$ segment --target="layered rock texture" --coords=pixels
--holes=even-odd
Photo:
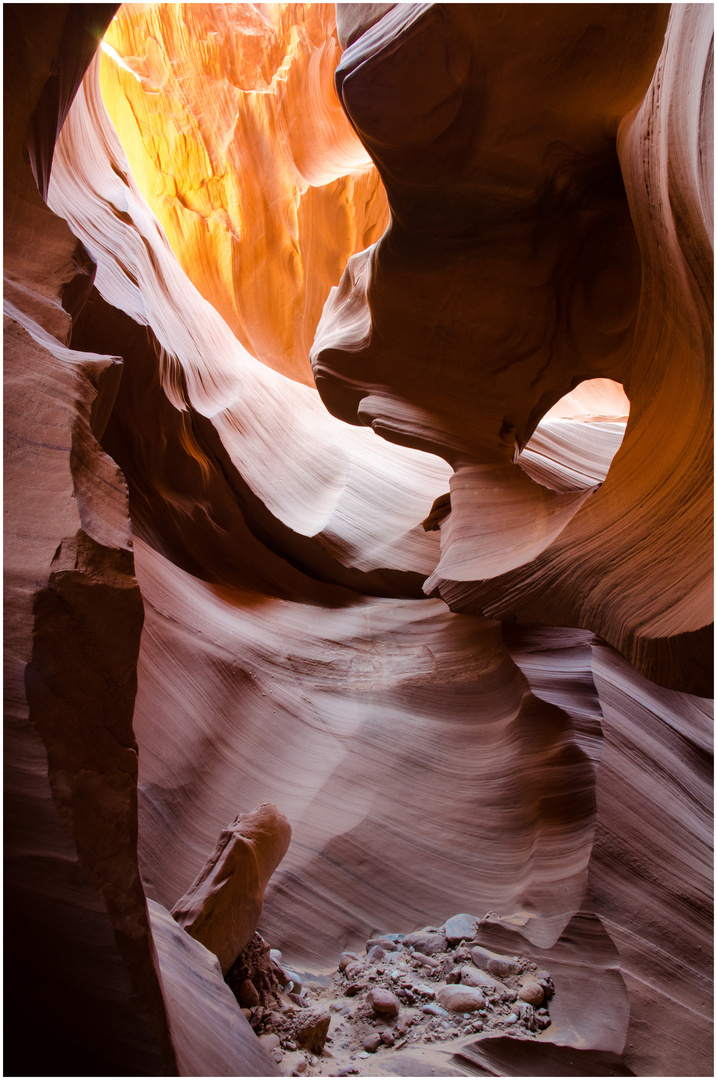
[[[549,1024],[531,1031],[474,1023],[431,1069],[499,1075],[711,1075],[711,859],[712,13],[707,5],[201,5],[5,5],[6,847],[8,971],[17,1021],[7,1026],[5,1072],[20,1075],[271,1075],[297,1067],[255,1034],[223,978],[258,927],[289,969],[326,980],[343,950],[361,950],[375,935],[437,927],[443,963],[461,944],[447,939],[454,911],[471,912],[476,971],[496,954],[553,977]],[[387,1040],[350,1064],[376,1076],[407,1069]],[[45,1039],[19,1039],[26,1015],[42,1015]],[[334,1075],[309,1042],[303,1070]],[[390,993],[387,971],[367,995]]]

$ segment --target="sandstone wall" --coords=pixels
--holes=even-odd
[[[496,913],[487,929],[497,950],[529,951],[563,981],[551,1026],[530,1044],[479,1039],[464,1055],[483,1069],[515,1076],[628,1069],[639,1076],[711,1073],[709,620],[711,398],[710,10],[702,6],[487,5],[343,5],[335,30],[331,8],[212,6],[126,6],[108,36],[128,70],[97,56],[67,111],[95,45],[75,7],[10,11],[10,87],[23,86],[6,143],[6,568],[8,904],[15,936],[9,962],[21,1010],[38,1010],[38,970],[57,990],[51,1055],[30,1062],[38,1074],[82,1059],[90,1070],[204,1075],[222,1059],[228,1075],[271,1075],[273,1069],[224,991],[207,950],[185,951],[166,914],[194,881],[228,820],[270,801],[290,820],[294,839],[267,892],[261,932],[294,963],[325,965],[375,931],[407,931],[463,910]],[[334,65],[346,121],[329,87]]]

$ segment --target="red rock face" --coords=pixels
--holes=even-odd
[[[6,644],[9,668],[7,885],[13,939],[8,968],[21,1010],[46,1013],[46,979],[54,985],[53,1062],[32,1047],[17,1071],[270,1076],[277,1071],[222,982],[217,959],[168,915],[202,871],[228,821],[271,802],[291,823],[292,843],[268,885],[259,930],[293,970],[330,965],[372,936],[440,926],[458,911],[481,915],[480,949],[529,958],[552,975],[551,1024],[534,1039],[477,1038],[451,1062],[514,1075],[710,1074],[710,715],[708,704],[711,395],[710,10],[694,5],[340,5],[317,6],[149,5],[123,8],[108,37],[131,72],[91,56],[112,12],[10,11],[5,190]],[[251,912],[260,911],[265,866]]]

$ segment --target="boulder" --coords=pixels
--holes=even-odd
[[[308,1008],[297,1012],[294,1017],[294,1036],[298,1045],[313,1054],[320,1055],[323,1051],[330,1024],[331,1016],[329,1011],[316,1008]]]
[[[367,1002],[374,1012],[382,1015],[395,1017],[399,1015],[400,1005],[398,998],[390,991],[380,988],[374,988],[367,996]]]
[[[408,935],[404,938],[403,944],[406,948],[412,947],[422,953],[431,956],[445,951],[447,947],[447,942],[445,936],[439,932],[431,932],[423,930],[415,932]]]
[[[474,917],[467,914],[458,914],[448,919],[445,924],[445,935],[448,945],[452,947],[458,945],[463,941],[472,940],[475,935],[475,925],[477,920]]]
[[[227,973],[238,955],[252,938],[262,912],[264,891],[274,871],[287,851],[291,836],[291,827],[283,813],[273,804],[266,803],[247,814],[240,815],[221,833],[217,844],[200,873],[184,895],[175,905],[171,913],[177,922],[193,937],[218,956],[223,975]]]

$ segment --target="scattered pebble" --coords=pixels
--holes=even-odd
[[[480,945],[481,919],[465,914],[451,917],[442,927],[428,926],[409,935],[375,934],[366,941],[366,952],[343,951],[333,975],[301,975],[292,969],[279,950],[265,949],[273,980],[273,989],[249,968],[230,985],[238,999],[241,988],[243,1013],[284,1076],[352,1076],[368,1070],[364,1063],[378,1053],[377,1063],[393,1075],[392,1052],[484,1034],[530,1040],[552,1024],[547,1005],[555,990],[550,973],[523,956],[504,956]]]

